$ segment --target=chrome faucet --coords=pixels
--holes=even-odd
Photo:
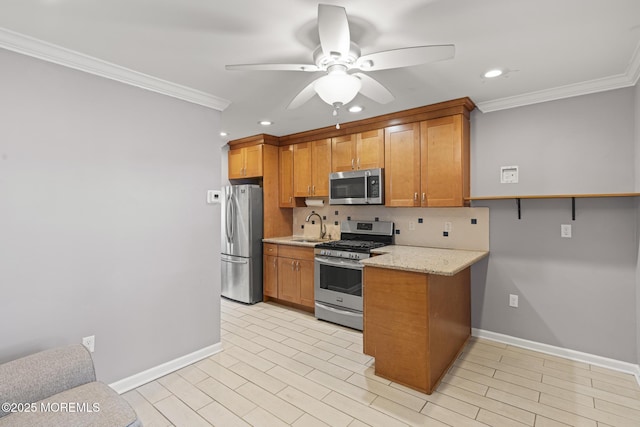
[[[313,212],[307,216],[305,220],[307,222],[309,222],[312,216],[314,216],[314,215],[318,217],[320,221],[320,234],[319,238],[322,239],[325,237],[326,233],[326,227],[323,223],[322,217],[317,213]]]

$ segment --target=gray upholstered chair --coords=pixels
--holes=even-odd
[[[91,355],[83,345],[73,345],[44,351],[12,361],[0,365],[0,427],[10,426],[15,427],[53,426],[138,427],[142,426],[135,412],[127,402],[105,383],[96,381],[95,371]]]

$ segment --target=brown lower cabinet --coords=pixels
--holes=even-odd
[[[375,374],[382,377],[429,394],[433,391],[441,379],[463,348],[471,333],[470,316],[470,269],[468,268],[453,276],[443,276],[366,266],[364,270],[364,328],[363,332],[364,353],[375,358]]]
[[[265,297],[279,300],[312,309],[314,305],[314,254],[312,248],[271,244],[265,243],[263,259],[263,293]]]

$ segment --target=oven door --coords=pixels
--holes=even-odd
[[[315,300],[337,306],[361,312],[363,311],[362,290],[363,265],[358,261],[339,258],[320,256],[315,256],[314,270],[315,278],[314,282],[315,288]]]

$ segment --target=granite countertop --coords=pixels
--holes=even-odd
[[[483,251],[448,249],[390,245],[380,248],[372,250],[371,252],[379,255],[360,261],[366,266],[386,268],[430,274],[452,276],[470,266],[488,255],[489,251]]]
[[[314,248],[317,244],[330,241],[329,239],[320,239],[307,236],[285,236],[281,237],[265,238],[261,240],[265,243],[282,244],[296,246],[309,247]]]

